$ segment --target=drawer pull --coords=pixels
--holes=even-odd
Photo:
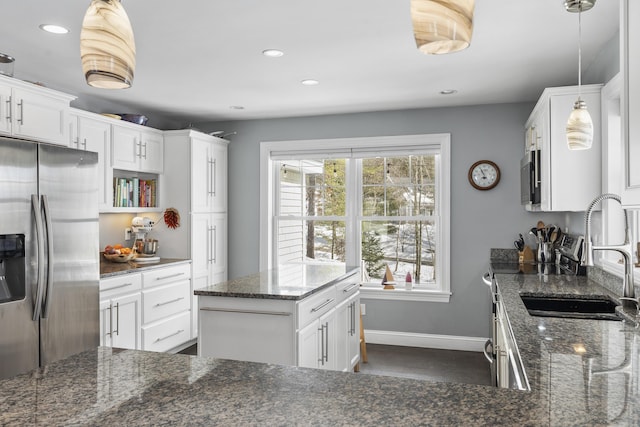
[[[180,297],[169,301],[164,302],[155,304],[154,307],[158,307],[170,304],[176,302],[177,302],[184,299],[184,297]]]
[[[334,302],[334,299],[327,299],[327,300],[318,306],[311,309],[311,313],[316,312],[320,310],[324,307],[333,302]]]
[[[167,339],[180,334],[181,333],[185,331],[181,329],[174,333],[164,337],[156,339],[155,341],[156,343]]]
[[[204,307],[199,310],[208,311],[220,312],[235,313],[249,314],[266,315],[289,316],[292,314],[288,312],[275,312],[265,311],[251,310],[229,309],[221,309],[206,307]]]
[[[106,289],[102,290],[105,291],[110,291],[116,289],[124,288],[125,287],[131,286],[134,284],[132,283],[127,283],[120,285],[116,286]]]
[[[182,272],[180,273],[178,273],[170,275],[158,277],[157,276],[156,281],[168,279],[181,276],[185,274]]]
[[[347,288],[344,289],[343,292],[346,293],[350,292],[353,288],[360,286],[358,285],[360,284],[356,283],[354,284],[353,284]]]

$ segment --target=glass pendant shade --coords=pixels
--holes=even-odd
[[[475,0],[411,0],[411,15],[416,45],[421,52],[429,54],[441,54],[459,51],[468,47],[471,41]]]
[[[567,122],[566,131],[568,148],[571,150],[583,150],[590,149],[592,145],[594,132],[592,119],[586,107],[586,103],[579,98],[576,102]]]
[[[84,18],[80,38],[80,46],[82,67],[87,83],[91,86],[99,88],[114,89],[129,88],[133,82],[135,67],[135,44],[133,32],[129,19],[119,0],[92,0]]]

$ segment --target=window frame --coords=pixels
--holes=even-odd
[[[404,155],[438,151],[436,189],[438,199],[434,216],[438,215],[438,231],[437,250],[438,258],[435,287],[415,287],[411,290],[405,290],[402,284],[396,290],[384,290],[379,286],[366,284],[361,287],[362,298],[372,299],[449,302],[451,293],[450,280],[450,202],[451,173],[450,143],[451,137],[449,133],[427,134],[369,137],[279,141],[264,141],[260,143],[260,236],[259,240],[260,260],[260,270],[264,271],[272,268],[277,242],[273,235],[276,226],[275,209],[276,194],[278,190],[275,186],[278,170],[273,166],[277,161],[287,157],[292,158],[359,158],[381,156]],[[361,213],[358,208],[361,204],[361,194],[356,194],[357,202],[347,204],[351,210],[346,213],[352,234],[346,236],[346,244],[357,244],[356,254],[361,252]],[[349,192],[359,188],[360,174],[347,172],[347,197],[354,197]],[[347,259],[347,263],[355,261]]]

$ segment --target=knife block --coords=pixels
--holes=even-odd
[[[525,246],[523,250],[518,252],[519,256],[518,260],[520,264],[531,264],[535,262],[535,260],[534,255],[532,250],[529,246]]]

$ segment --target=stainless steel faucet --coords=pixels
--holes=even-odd
[[[585,234],[583,246],[583,256],[582,265],[589,266],[593,266],[593,252],[596,250],[609,250],[618,252],[623,256],[624,262],[623,295],[620,299],[622,300],[624,306],[629,306],[634,302],[637,310],[638,300],[635,296],[634,282],[633,277],[633,263],[632,261],[633,247],[630,241],[629,226],[627,210],[623,208],[625,221],[625,240],[623,244],[619,245],[607,245],[597,246],[592,244],[591,237],[591,215],[596,205],[606,199],[611,199],[616,201],[621,204],[621,197],[615,194],[607,193],[595,198],[588,207],[585,214]]]

